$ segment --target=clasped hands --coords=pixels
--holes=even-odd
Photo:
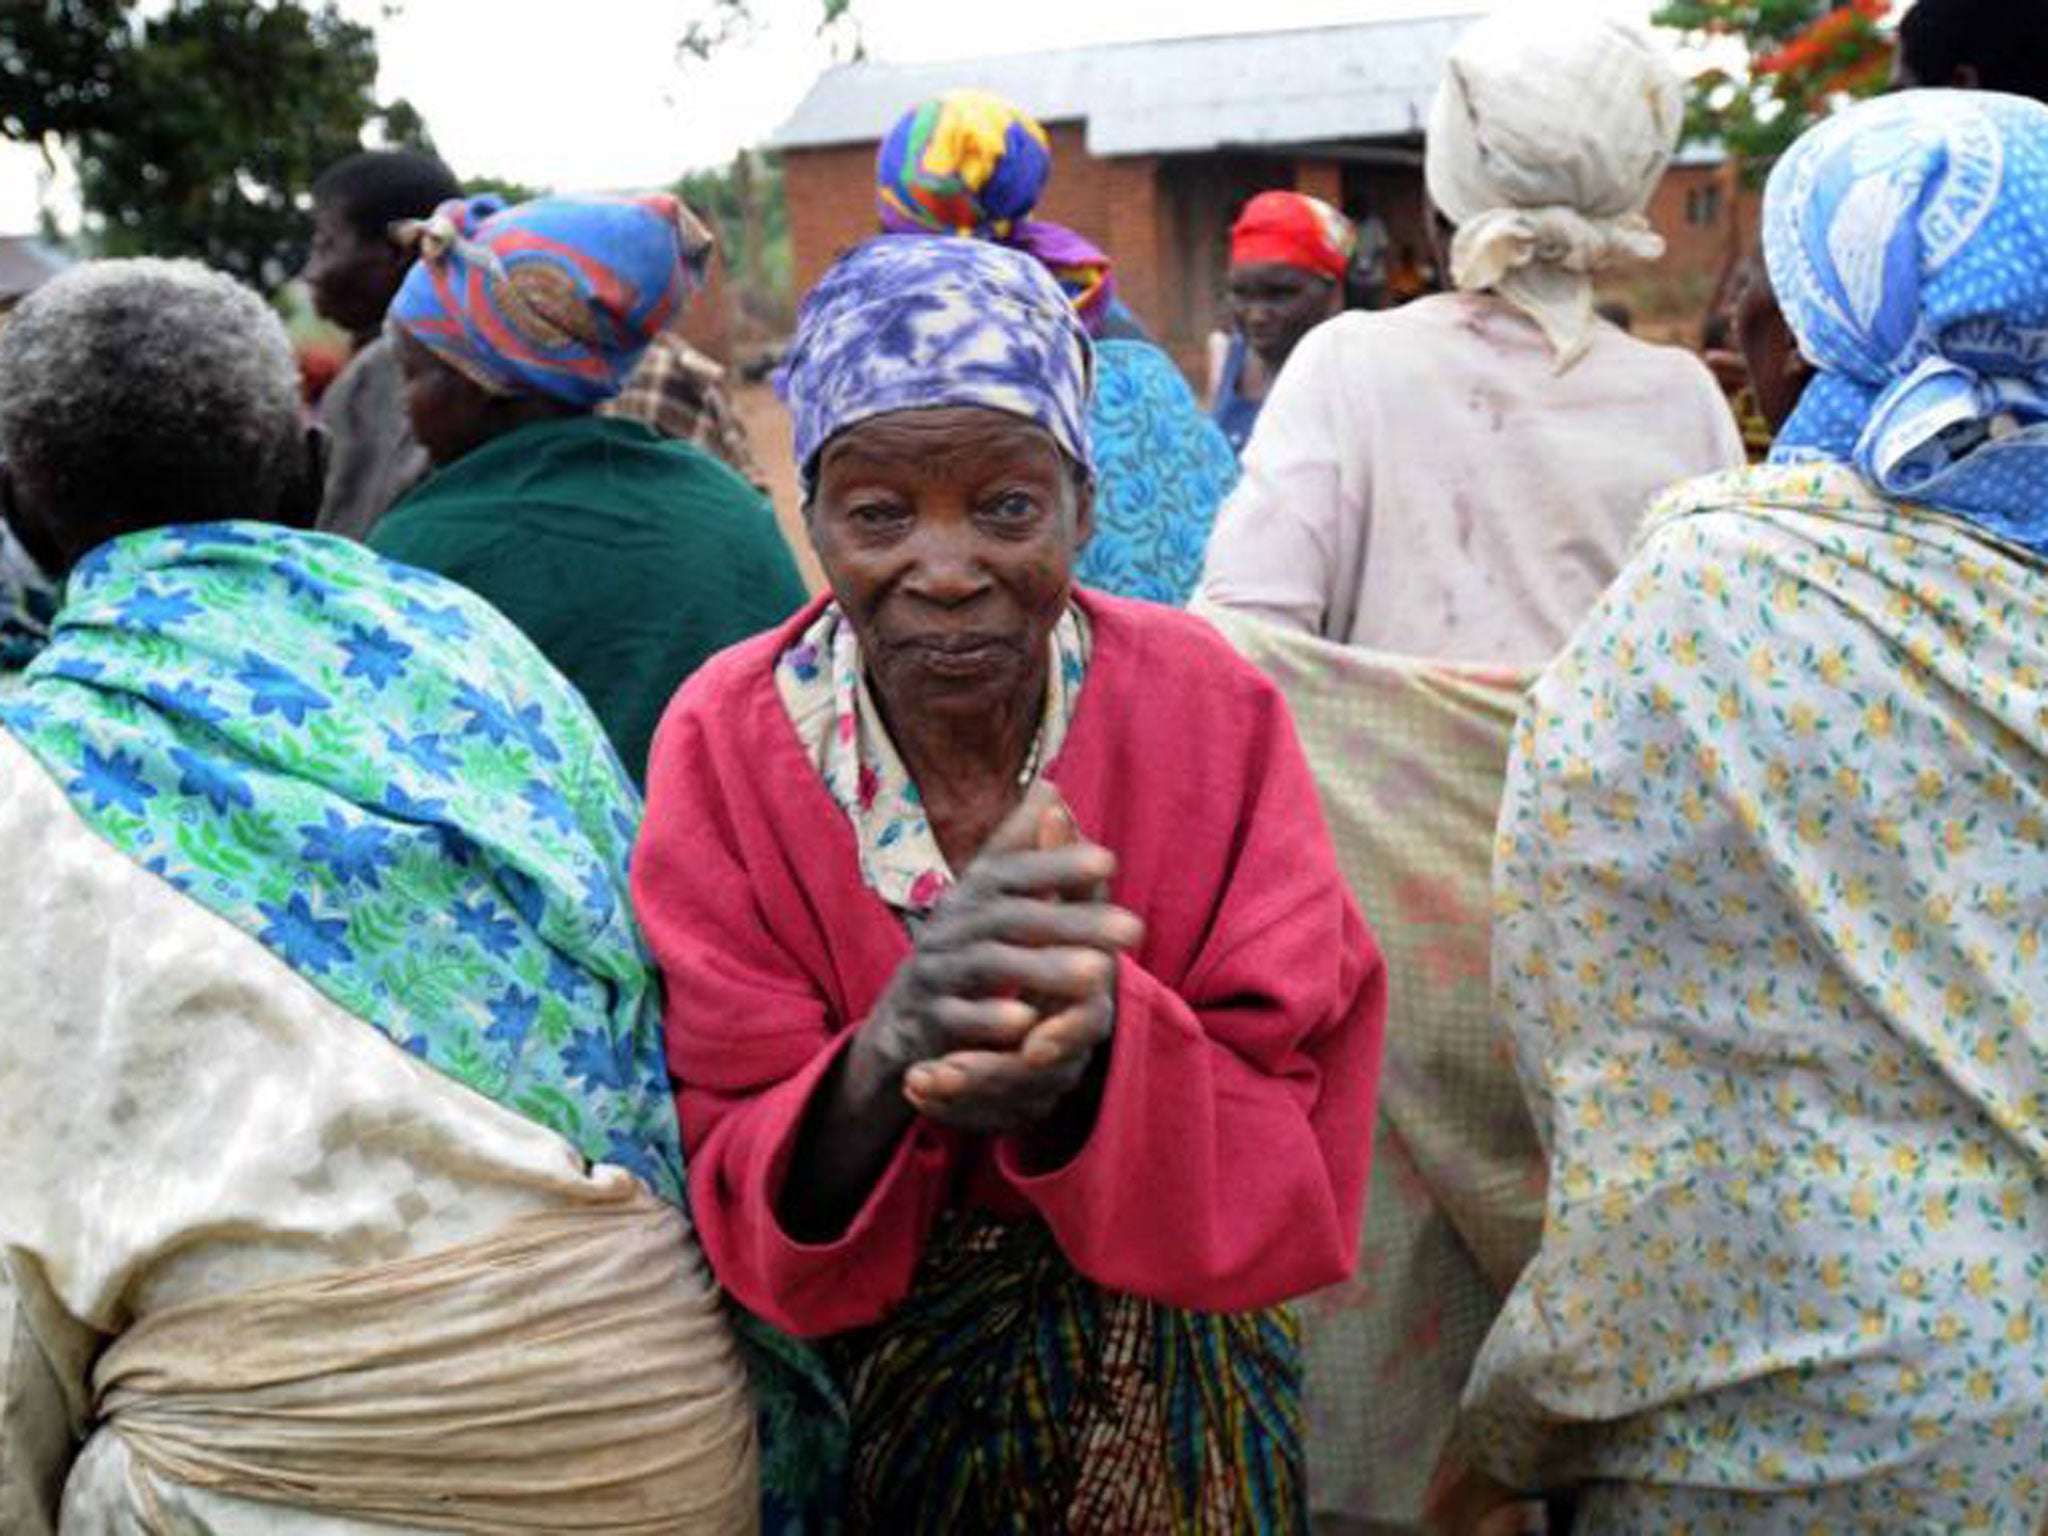
[[[922,929],[913,955],[900,969],[866,1025],[876,1053],[900,1075],[904,1097],[920,1115],[955,1129],[992,1135],[1021,1130],[1046,1120],[1083,1081],[1114,1030],[1117,957],[1141,942],[1142,920],[1107,900],[1117,860],[1109,850],[1083,839],[1056,788],[1040,780],[989,840]]]

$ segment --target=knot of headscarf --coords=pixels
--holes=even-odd
[[[1773,449],[1779,461],[1826,459],[1852,463],[1880,492],[1967,517],[1998,536],[2048,554],[2048,107],[2016,97],[1973,92],[1915,91],[1856,106],[1812,129],[1780,161],[1765,193],[1764,246],[1773,288],[1807,358],[1820,369]]]
[[[543,393],[579,406],[593,406],[617,393],[652,339],[669,325],[703,280],[713,243],[709,230],[679,200],[666,193],[626,198],[544,198],[508,208],[495,196],[445,203],[427,219],[403,223],[393,233],[420,253],[391,307],[390,321],[481,387],[495,394]]]
[[[776,384],[794,419],[796,456],[808,490],[814,478],[816,455],[833,436],[863,420],[895,411],[964,406],[1002,410],[1038,423],[1080,465],[1090,465],[1086,414],[1093,367],[1091,343],[1072,305],[1042,264],[1023,253],[982,241],[910,235],[878,237],[852,249],[831,268],[803,303],[793,344]]]
[[[1091,335],[1100,335],[1115,290],[1109,257],[1091,242],[1066,226],[1029,218],[1051,173],[1050,140],[1041,124],[1005,99],[977,90],[953,90],[902,115],[884,139],[877,158],[877,212],[885,233],[947,234],[992,240],[1026,252],[1048,268],[1080,314]]]
[[[390,228],[391,239],[399,248],[436,262],[460,248],[468,261],[483,263],[491,259],[487,250],[466,240],[466,231],[502,211],[509,205],[497,194],[479,194],[466,199],[445,202],[426,218],[398,220]]]
[[[1458,228],[1451,252],[1452,281],[1463,291],[1494,291],[1535,320],[1557,353],[1560,371],[1583,357],[1594,331],[1593,274],[1621,260],[1656,260],[1666,248],[1643,214],[1678,143],[1683,117],[1682,83],[1641,30],[1615,21],[1563,22],[1492,18],[1469,29],[1454,48],[1434,105],[1427,135],[1426,174],[1432,200]]]

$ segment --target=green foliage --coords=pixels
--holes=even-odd
[[[106,254],[194,255],[267,291],[280,285],[302,261],[309,226],[305,190],[324,166],[361,146],[367,129],[381,142],[430,148],[425,122],[403,101],[381,106],[374,94],[378,55],[372,30],[345,18],[331,0],[11,0],[0,37],[0,133],[28,142],[58,139],[75,157],[89,232]]]
[[[1806,129],[1846,97],[1867,94],[1884,86],[1892,45],[1879,23],[1887,5],[1869,0],[1667,0],[1653,15],[1654,24],[1683,33],[1691,44],[1739,45],[1745,57],[1737,67],[1711,67],[1693,79],[1686,132],[1690,141],[1718,143],[1743,164],[1754,180]]]
[[[506,178],[492,175],[477,175],[463,178],[463,191],[469,197],[495,193],[509,205],[525,202],[548,195],[550,189],[537,187]]]
[[[728,167],[686,173],[674,186],[675,192],[716,230],[728,279],[746,299],[773,307],[788,296],[794,278],[781,157],[772,151],[764,153],[744,152]]]
[[[423,117],[411,103],[398,98],[381,109],[380,148],[403,149],[429,154],[438,154]]]
[[[1652,17],[1656,25],[1701,34],[1741,36],[1760,51],[1776,48],[1792,40],[1830,8],[1828,0],[1668,0]]]
[[[114,107],[131,0],[5,0],[0,29],[0,136],[23,142],[38,142],[50,135],[67,135],[103,122]]]

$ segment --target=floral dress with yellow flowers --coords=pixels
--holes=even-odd
[[[1654,513],[1633,560],[1537,690],[1519,733],[1496,854],[1495,988],[1550,1155],[1552,1180],[1542,1247],[1487,1341],[1466,1398],[1468,1450],[1516,1486],[1584,1482],[1581,1535],[2036,1532],[2048,1507],[2048,997],[2040,948],[2048,915],[2048,574],[2035,559],[1948,518],[1878,501],[1849,469],[1826,466],[1744,471],[1678,488]]]

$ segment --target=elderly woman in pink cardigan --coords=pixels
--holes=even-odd
[[[1383,1003],[1379,956],[1342,882],[1280,697],[1198,620],[1074,588],[1073,553],[1089,531],[1088,342],[1060,289],[1031,258],[983,242],[895,235],[851,252],[809,299],[784,385],[796,416],[810,528],[833,592],[783,627],[722,656],[684,689],[657,738],[635,902],[667,981],[669,1038],[703,1239],[729,1292],[773,1325],[818,1339],[850,1398],[853,1530],[898,1532],[1304,1529],[1297,1336],[1283,1302],[1349,1274],[1360,1220]]]

